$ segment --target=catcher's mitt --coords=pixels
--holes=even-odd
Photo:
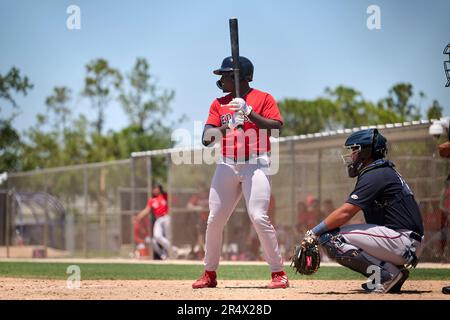
[[[320,265],[320,255],[317,240],[310,236],[306,236],[302,241],[300,245],[295,246],[294,250],[294,254],[291,259],[292,260],[291,265],[296,271],[302,274],[308,275],[312,275],[319,269]]]

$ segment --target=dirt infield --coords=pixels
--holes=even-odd
[[[192,281],[178,280],[163,281],[133,280],[83,280],[79,289],[68,289],[64,280],[23,279],[13,278],[0,278],[0,299],[82,299],[116,299],[123,300],[127,299],[152,300],[281,300],[356,299],[362,300],[411,299],[443,299],[450,300],[450,295],[445,295],[441,293],[442,286],[450,285],[448,281],[407,281],[403,287],[404,291],[402,294],[365,294],[360,287],[361,281],[331,280],[292,280],[290,288],[274,290],[265,289],[266,281],[256,280],[247,281],[235,280],[219,281],[218,288],[195,290],[191,288]]]

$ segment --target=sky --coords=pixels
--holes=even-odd
[[[175,98],[171,105],[173,111],[165,120],[169,124],[184,114],[189,118],[177,126],[194,133],[195,121],[205,122],[211,102],[223,94],[215,85],[217,78],[211,71],[220,66],[222,59],[231,53],[228,21],[229,17],[238,17],[240,54],[249,58],[255,66],[253,87],[271,93],[278,101],[284,98],[312,99],[323,95],[325,87],[350,86],[361,92],[364,98],[374,102],[387,96],[389,88],[397,82],[411,82],[415,90],[414,103],[419,101],[418,92],[423,91],[427,97],[422,103],[423,110],[436,98],[443,106],[445,115],[450,115],[450,88],[445,88],[446,79],[442,63],[450,57],[443,54],[444,47],[450,42],[450,0],[398,0],[394,1],[366,0],[267,1],[261,0],[229,1],[201,0],[183,1],[179,0],[127,1],[0,0],[0,74],[4,74],[14,65],[30,78],[34,86],[26,97],[15,95],[22,111],[13,124],[21,132],[36,123],[36,114],[46,112],[45,100],[55,86],[68,86],[73,92],[73,113],[86,113],[93,122],[95,115],[89,108],[89,101],[81,97],[86,64],[95,58],[106,58],[113,67],[125,73],[130,70],[138,57],[145,57],[151,65],[150,70],[161,88],[175,90]],[[107,110],[105,129],[119,130],[127,125],[128,121],[119,104],[113,102]],[[66,11],[70,5],[77,5],[81,11],[80,30],[71,30],[65,25],[69,15]],[[371,4],[380,7],[381,28],[372,30],[367,27],[367,9]],[[0,112],[11,113],[11,106],[5,105]],[[197,135],[192,143],[199,140]]]

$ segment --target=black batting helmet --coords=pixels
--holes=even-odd
[[[239,56],[240,74],[240,79],[241,81],[245,79],[246,79],[250,82],[253,78],[254,67],[252,63],[248,58],[241,56]],[[232,72],[233,70],[233,60],[231,56],[224,58],[223,60],[220,68],[213,71],[213,73],[217,75],[221,75],[225,72]]]

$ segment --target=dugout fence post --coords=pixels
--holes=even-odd
[[[106,190],[105,180],[106,178],[105,164],[102,164],[98,169],[98,194],[97,198],[98,204],[97,203],[98,208],[97,215],[99,223],[100,231],[100,245],[101,255],[104,255],[107,249],[107,220],[105,204]]]
[[[88,256],[87,246],[88,228],[87,229],[88,222],[88,172],[87,167],[84,167],[83,174],[83,195],[84,201],[83,220],[83,238],[82,242],[83,250],[83,255],[86,259]]]
[[[130,218],[133,221],[132,217],[134,216],[136,209],[136,171],[135,173],[136,169],[135,157],[131,157],[130,166],[131,173],[130,177],[131,193],[131,213],[132,211]],[[135,245],[134,240],[133,233],[134,235],[134,228],[133,223],[130,223],[130,230],[132,237],[131,236],[133,245]]]
[[[151,190],[153,186],[152,185],[152,161],[151,156],[146,156],[146,161],[147,185],[147,200],[149,197],[150,199],[152,195]]]
[[[295,222],[296,202],[296,166],[295,145],[295,141],[290,139],[289,144],[289,149],[291,157],[291,166],[292,164],[291,173],[291,220],[291,225],[295,225],[296,221]]]
[[[10,230],[10,226],[12,219],[11,220],[12,213],[11,215],[12,209],[11,200],[13,199],[13,195],[14,189],[10,189],[12,190],[7,190],[6,195],[6,208],[5,229],[6,237],[5,241],[6,249],[6,257],[10,259],[10,237],[11,235]]]
[[[173,184],[171,165],[172,165],[171,157],[171,153],[169,151],[165,156],[166,169],[167,175],[167,186],[168,206],[170,221],[170,236],[169,240],[171,245],[173,245],[173,240],[174,222],[173,201],[173,188],[172,184]]]
[[[321,210],[322,202],[322,148],[318,148],[318,168],[317,185],[318,191],[317,189],[318,195],[319,207],[319,211]],[[320,216],[322,217],[317,217],[319,222],[320,220],[324,217]]]
[[[44,188],[45,196],[44,219],[45,217],[44,226],[43,244],[44,250],[44,257],[47,257],[48,237],[49,225],[49,219],[48,208],[49,208],[48,204],[49,200],[48,193],[48,176],[45,172],[44,175]]]
[[[146,155],[146,168],[147,180],[146,178],[147,184],[147,191],[147,199],[151,198],[153,185],[152,184],[152,160],[150,155]],[[154,254],[153,250],[152,243],[148,243],[148,247],[150,259],[154,260]],[[149,229],[152,228],[152,224],[147,227],[149,228],[148,233],[152,235],[152,239],[153,237],[153,231]]]

